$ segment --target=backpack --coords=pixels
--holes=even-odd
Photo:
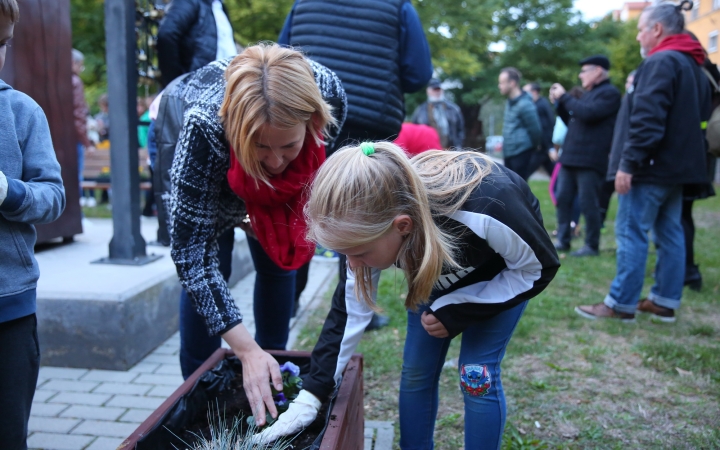
[[[176,78],[163,90],[158,110],[158,114],[155,123],[155,140],[157,147],[157,154],[155,159],[152,163],[153,169],[153,183],[154,195],[157,207],[157,214],[159,226],[157,237],[158,242],[164,246],[170,246],[169,217],[169,203],[171,188],[170,171],[172,167],[176,146],[183,127],[184,115],[186,104],[185,100],[180,94],[181,89],[178,88],[189,73]]]
[[[706,138],[708,145],[708,152],[716,157],[720,157],[720,106],[715,106],[709,120],[702,125],[706,131]],[[702,69],[709,81],[712,87],[712,96],[714,100],[720,94],[720,87],[710,72],[704,67]]]

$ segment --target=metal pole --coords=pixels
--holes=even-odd
[[[136,113],[137,80],[136,63],[135,0],[105,0],[105,31],[106,35],[109,113],[110,118],[111,168],[113,235],[109,245],[109,257],[95,262],[102,263],[132,265],[141,265],[158,259],[160,256],[146,254],[145,242],[140,233],[140,212],[139,165],[137,132],[138,120]]]

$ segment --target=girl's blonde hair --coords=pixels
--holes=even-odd
[[[312,185],[310,196],[305,208],[309,239],[327,248],[338,249],[354,247],[372,242],[390,230],[396,217],[407,214],[413,221],[412,232],[405,238],[398,257],[398,265],[405,273],[409,291],[404,305],[414,310],[429,299],[434,284],[441,274],[444,266],[459,267],[455,257],[454,239],[439,228],[433,218],[454,212],[464,203],[484,178],[492,172],[493,162],[484,155],[472,152],[427,151],[409,159],[401,148],[389,142],[376,142],[372,155],[366,156],[359,146],[349,146],[339,150],[321,166]],[[370,268],[359,268],[355,270],[357,295],[372,307],[372,282]]]
[[[225,73],[227,85],[223,102],[219,113],[229,142],[237,159],[247,174],[258,180],[268,183],[269,174],[265,171],[257,157],[255,142],[259,128],[265,124],[285,130],[306,123],[307,129],[318,145],[322,143],[327,125],[335,123],[330,106],[325,102],[315,81],[313,70],[308,62],[300,52],[274,44],[263,44],[248,47],[231,61]]]

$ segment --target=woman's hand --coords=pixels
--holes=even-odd
[[[425,311],[421,317],[421,322],[424,329],[432,336],[438,338],[445,338],[449,336],[448,332],[444,325],[432,314]]]
[[[282,378],[277,361],[269,354],[261,349],[250,335],[244,325],[238,324],[222,336],[242,363],[243,381],[243,386],[254,416],[257,426],[265,426],[266,418],[266,406],[272,417],[276,418],[278,414],[273,398],[269,382],[271,378],[277,392],[283,390]]]
[[[247,218],[237,225],[237,226],[244,231],[247,235],[247,236],[256,240],[257,240],[257,236],[254,231],[251,224],[249,218]]]

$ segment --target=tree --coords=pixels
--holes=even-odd
[[[593,27],[581,20],[578,13],[574,11],[570,0],[532,0],[521,2],[511,2],[516,4],[508,8],[500,23],[503,24],[503,38],[508,48],[498,59],[501,66],[512,66],[518,68],[523,75],[524,81],[535,82],[546,88],[557,81],[568,88],[578,83],[578,61],[587,56],[604,52],[603,44],[593,37]]]
[[[94,112],[99,95],[107,89],[105,44],[104,5],[104,0],[71,0],[72,43],[74,48],[82,52],[85,57],[85,69],[81,76],[85,85],[86,97],[89,105]],[[72,58],[68,54],[68,59]]]
[[[639,66],[642,61],[639,44],[636,40],[637,32],[637,20],[625,22],[618,22],[606,19],[598,23],[598,30],[605,28],[615,28],[614,36],[607,41],[607,51],[612,64],[610,72],[610,76],[614,85],[623,92],[626,78],[629,74]]]
[[[481,146],[483,142],[477,142],[476,137],[482,134],[481,125],[478,120],[483,92],[477,88],[488,82],[493,66],[493,54],[487,50],[489,45],[495,38],[495,21],[494,12],[501,4],[501,0],[471,0],[463,1],[441,0],[417,0],[414,4],[425,29],[436,73],[442,79],[455,81],[459,87],[448,90],[449,94],[460,107],[465,118],[466,128],[466,145],[477,147]],[[406,96],[407,111],[409,115],[418,104],[425,100],[425,91],[412,95]]]
[[[285,20],[294,2],[293,0],[225,0],[229,14],[229,18],[234,28],[236,41],[244,46],[252,45],[260,41],[277,41],[279,35]]]
[[[99,95],[107,89],[105,54],[104,0],[71,0],[71,21],[73,30],[73,47],[84,53],[86,71],[81,75],[85,84],[89,105],[94,106]],[[293,4],[293,0],[226,0],[230,20],[234,28],[236,41],[244,46],[250,45],[259,41],[276,41],[286,16]]]

